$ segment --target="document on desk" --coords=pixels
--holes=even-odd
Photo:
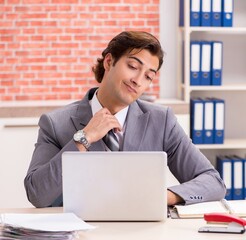
[[[203,215],[207,213],[227,213],[235,215],[239,217],[246,217],[246,200],[230,200],[228,201],[224,199],[220,201],[218,201],[204,202],[195,204],[187,205],[176,205],[170,210],[170,214],[172,218],[203,218]]]
[[[8,237],[10,239],[40,240],[45,239],[60,239],[58,240],[72,239],[76,235],[78,231],[82,231],[94,229],[95,227],[86,223],[79,218],[73,213],[67,213],[45,214],[18,214],[9,213],[5,214],[0,214],[0,221],[1,225],[0,230],[0,236]]]

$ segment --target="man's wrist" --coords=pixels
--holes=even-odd
[[[168,204],[169,206],[177,204],[182,203],[184,202],[183,198],[180,197],[180,196],[173,192],[169,190],[167,190],[167,196]]]
[[[87,151],[88,149],[91,145],[86,136],[86,132],[84,130],[80,130],[76,132],[73,137],[74,141],[78,143],[83,145]]]

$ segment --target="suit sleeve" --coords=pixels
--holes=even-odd
[[[220,200],[225,196],[226,189],[223,181],[217,171],[210,162],[191,141],[182,128],[178,123],[176,118],[170,109],[168,109],[166,120],[164,143],[164,148],[168,156],[168,163],[170,170],[180,183],[180,185],[170,187],[169,190],[177,194],[183,198],[186,204],[189,204],[207,201]]]
[[[78,150],[72,138],[65,146],[61,147],[59,142],[57,139],[56,134],[53,123],[51,119],[48,115],[42,115],[39,122],[39,131],[38,138],[29,168],[26,176],[24,180],[24,184],[29,201],[36,207],[47,207],[52,205],[56,199],[60,197],[62,193],[62,177],[61,156],[64,151],[78,151]]]

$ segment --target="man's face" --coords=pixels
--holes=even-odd
[[[138,50],[133,50],[131,53],[123,56],[114,64],[114,60],[111,54],[109,54],[106,56],[104,61],[105,73],[102,83],[106,88],[108,93],[110,94],[110,98],[115,104],[123,106],[127,106],[140,97],[146,90],[150,85],[156,75],[157,70],[159,65],[159,61],[157,56],[153,56],[148,50],[143,50],[139,52]]]

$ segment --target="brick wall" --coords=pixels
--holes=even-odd
[[[82,97],[88,89],[96,85],[91,69],[96,60],[100,55],[102,50],[106,47],[106,43],[115,35],[124,30],[146,30],[159,37],[159,0],[38,0],[0,0],[0,100],[5,101],[38,100],[53,100],[78,99]],[[158,96],[159,92],[159,82],[156,78],[150,92]]]

